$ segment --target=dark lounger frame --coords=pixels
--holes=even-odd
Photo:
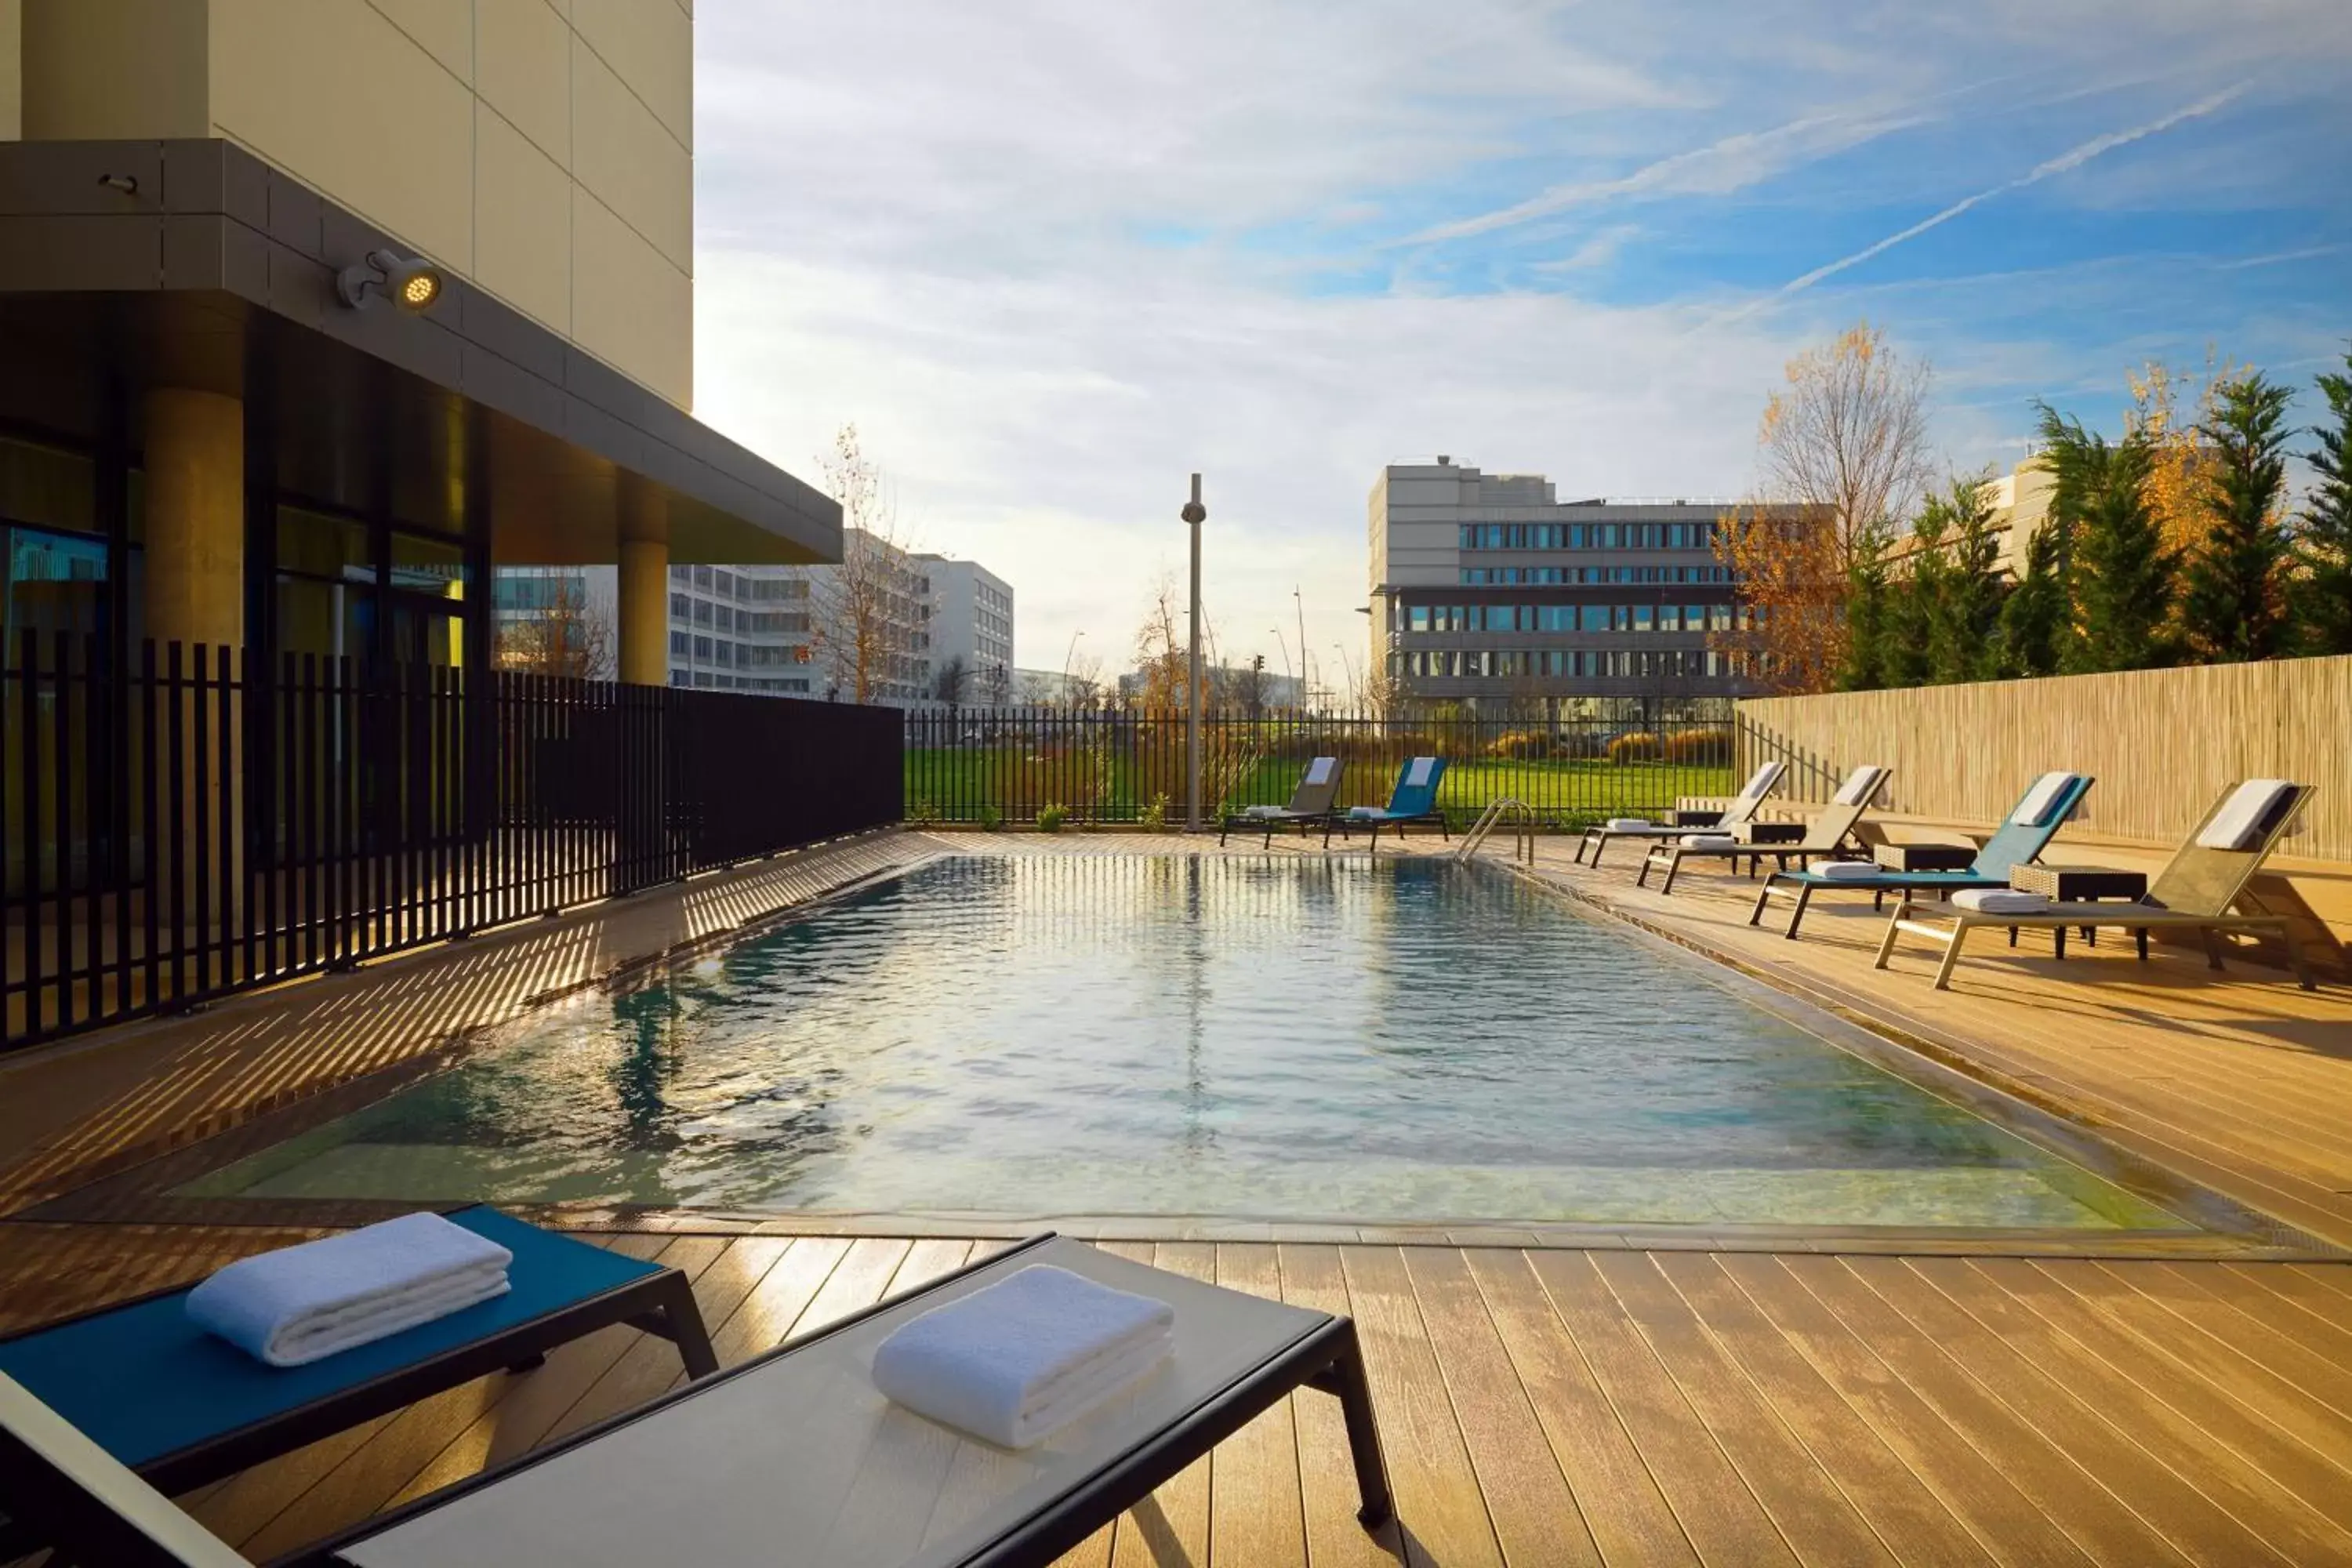
[[[687,1277],[676,1268],[664,1268],[638,1279],[304,1405],[223,1433],[132,1468],[141,1478],[166,1495],[185,1492],[498,1371],[528,1372],[541,1364],[549,1350],[608,1326],[625,1323],[676,1342],[689,1379],[705,1379],[718,1372],[717,1360]],[[111,1303],[90,1312],[0,1337],[0,1342],[35,1336],[67,1324],[188,1290],[184,1285]],[[28,1539],[19,1521],[0,1515],[0,1563],[33,1551],[50,1541]]]
[[[1291,1392],[1307,1386],[1332,1394],[1340,1401],[1361,1500],[1357,1517],[1368,1530],[1380,1527],[1393,1514],[1363,1363],[1352,1321],[1333,1316],[1166,1427],[1156,1432],[963,1559],[961,1568],[1045,1568]],[[672,1405],[886,1312],[897,1310],[962,1279],[1055,1238],[1048,1231],[727,1370],[502,1464],[278,1561],[273,1568],[350,1568],[342,1549],[634,1422],[656,1417]]]

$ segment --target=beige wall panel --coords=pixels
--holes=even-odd
[[[477,108],[476,280],[484,288],[554,331],[568,335],[571,328],[571,213],[573,187],[565,172],[485,104]]]
[[[585,192],[574,194],[572,337],[583,348],[604,359],[680,407],[690,408],[692,392],[692,280]]]
[[[690,272],[692,262],[691,157],[597,55],[576,38],[573,52],[572,171],[581,184],[608,205],[681,270]]]
[[[465,85],[365,0],[212,0],[213,120],[220,133],[231,137],[444,264],[470,276],[472,266],[473,97]]]
[[[130,139],[201,137],[210,133],[206,98],[207,42],[205,7],[189,0],[23,0],[19,32],[23,72],[22,133],[29,139]]]
[[[571,161],[571,33],[559,11],[546,0],[478,0],[477,89],[481,97],[551,158],[568,168]]]
[[[459,79],[471,85],[476,73],[474,0],[369,0],[370,4]]]
[[[681,145],[692,148],[692,24],[690,15],[670,0],[572,0],[571,13],[573,28],[644,101]]]

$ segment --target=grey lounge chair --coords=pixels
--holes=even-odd
[[[1780,783],[1786,771],[1786,763],[1775,760],[1758,766],[1728,805],[1719,812],[1675,812],[1674,825],[1654,824],[1641,827],[1598,826],[1586,829],[1575,853],[1575,863],[1585,864],[1588,849],[1591,853],[1590,864],[1597,868],[1608,842],[1620,838],[1648,840],[1670,839],[1691,832],[1727,832],[1737,826],[1753,820],[1759,809]]]
[[[1286,806],[1252,806],[1223,817],[1218,842],[1222,847],[1229,831],[1263,831],[1267,848],[1277,827],[1297,825],[1303,836],[1308,826],[1320,823],[1332,813],[1344,773],[1344,761],[1333,756],[1318,756],[1310,761]]]
[[[1879,835],[1862,819],[1891,775],[1889,767],[1865,764],[1851,772],[1827,806],[1809,820],[1803,837],[1790,842],[1690,842],[1692,834],[1653,847],[1645,856],[1636,884],[1644,887],[1653,868],[1664,872],[1661,891],[1669,894],[1685,860],[1730,860],[1735,869],[1740,858],[1749,858],[1752,869],[1763,858],[1771,857],[1784,868],[1792,858],[1802,864],[1813,858],[1832,857]]]
[[[2192,930],[2200,934],[2210,969],[2223,969],[2220,935],[2234,931],[2269,931],[2278,936],[2302,988],[2317,988],[2286,917],[2265,912],[2231,913],[2253,875],[2279,840],[2290,832],[2315,789],[2284,780],[2252,780],[2236,786],[2218,800],[2139,900],[2056,903],[2032,913],[1981,912],[1946,901],[1903,898],[1891,918],[1876,955],[1875,968],[1885,969],[1899,935],[1908,932],[1944,945],[1934,988],[1946,990],[1969,932],[1980,928],[2047,929],[2116,927],[2133,931],[2140,959],[2146,960],[2150,930]]]
[[[1766,878],[1748,923],[1758,926],[1769,901],[1779,897],[1794,902],[1784,935],[1793,940],[1813,894],[1826,890],[1870,891],[1877,899],[1889,892],[1945,892],[1973,888],[2006,888],[2013,868],[2035,860],[2087,794],[2094,781],[2088,775],[2054,772],[2039,777],[1966,869],[1944,871],[1884,871],[1866,877],[1829,877],[1815,869],[1776,869]]]
[[[1356,1334],[1349,1319],[1263,1300],[1132,1263],[1075,1241],[1045,1236],[377,1518],[284,1560],[299,1568],[420,1568],[496,1563],[500,1568],[686,1568],[791,1560],[854,1568],[1043,1565],[1054,1561],[1295,1389],[1314,1386],[1339,1397],[1367,1527],[1386,1521],[1391,1509]],[[1030,1264],[1047,1263],[1166,1301],[1175,1310],[1174,1354],[1129,1392],[1037,1446],[1014,1453],[959,1434],[887,1402],[870,1381],[874,1348],[908,1319]],[[0,1504],[92,1568],[241,1568],[243,1559],[14,1381],[0,1375]]]

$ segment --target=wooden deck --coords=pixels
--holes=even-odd
[[[1264,1417],[1076,1554],[1089,1568],[1150,1564],[1850,1563],[2352,1563],[2352,1264],[1727,1250],[1662,1245],[1603,1249],[1186,1240],[1106,1243],[1124,1254],[1236,1288],[1354,1315],[1360,1324],[1403,1529],[1375,1541],[1358,1530],[1337,1406],[1305,1394]],[[2097,1126],[2118,1143],[2330,1241],[2352,1246],[2352,1002],[2339,987],[2311,997],[2251,968],[2216,984],[2191,956],[1972,957],[1953,994],[1930,994],[1924,952],[1873,973],[1867,899],[1817,908],[1798,944],[1745,927],[1744,879],[1693,877],[1670,900],[1632,891],[1632,860],[1587,874],[1548,841],[1538,874],[1832,1007],[1867,1012],[1933,1052]],[[125,1149],[168,1146],[199,1113],[213,1126],[297,1089],[298,1038],[332,997],[346,1055],[375,1064],[425,1048],[464,1018],[520,1005],[521,988],[478,968],[465,1005],[422,964],[168,1025],[135,1056],[60,1060],[82,1110],[17,1167],[17,1205],[74,1183]],[[192,1510],[257,1560],[642,1400],[677,1379],[674,1350],[619,1328],[562,1349],[533,1373],[486,1379],[189,1497]],[[953,1237],[710,1235],[675,1230],[598,1237],[600,1243],[686,1268],[728,1363],[956,1266],[990,1242]],[[202,1273],[302,1233],[261,1228],[42,1224],[0,1220],[0,1325],[31,1323]],[[987,841],[994,852],[1097,853],[1190,845],[1112,838]],[[594,969],[580,938],[550,928],[532,980]],[[371,1016],[357,980],[436,1001]],[[149,1064],[108,1085],[90,1059]],[[40,1087],[11,1070],[0,1095]]]

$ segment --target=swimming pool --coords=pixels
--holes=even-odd
[[[557,1005],[492,1050],[177,1189],[184,1196],[544,1202],[996,1217],[1150,1215],[1376,1223],[1581,1223],[2179,1229],[2184,1223],[2049,1151],[1780,1016],[1714,966],[1588,915],[1505,871],[1432,858],[1087,856],[941,856],[642,987]]]

